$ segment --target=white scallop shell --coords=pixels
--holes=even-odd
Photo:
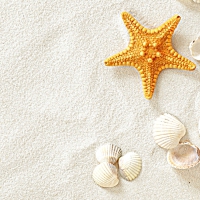
[[[120,175],[125,179],[129,181],[131,181],[135,179],[139,174],[141,170],[142,166],[142,161],[138,154],[134,152],[129,152],[120,158],[119,159],[119,165]]]
[[[185,135],[186,131],[186,129],[184,125],[178,120],[173,116],[169,114],[166,113],[157,118],[154,124],[153,132],[153,136],[156,143],[160,146],[166,149],[170,149],[176,147],[179,143],[180,139]]]
[[[96,157],[97,161],[101,163],[104,162],[108,162],[114,164],[118,161],[119,157],[123,156],[122,155],[122,151],[121,148],[120,148],[113,144],[108,143],[106,144],[105,144],[99,147],[96,151]]]
[[[96,184],[97,184],[102,187],[112,187],[116,186],[119,182],[119,180],[117,174],[117,169],[113,164],[106,162],[104,162],[96,166],[93,172],[93,178]]]
[[[189,142],[185,142],[181,143],[176,147],[172,149],[169,150],[167,154],[167,160],[169,164],[173,167],[177,169],[187,169],[196,166],[200,161],[200,152],[199,148]]]
[[[200,3],[200,0],[192,0],[196,3]]]
[[[195,40],[190,43],[189,48],[191,54],[194,59],[199,60],[200,60],[200,36],[198,36]]]

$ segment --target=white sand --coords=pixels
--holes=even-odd
[[[184,56],[195,62],[190,55],[188,47],[190,42],[195,39],[200,31],[200,5],[185,0],[110,0],[66,1],[62,0],[26,1],[2,1],[0,3],[0,96],[0,199],[5,200],[94,200],[172,200],[200,199],[200,166],[184,171],[172,169],[168,164],[166,158],[166,151],[158,147],[154,142],[152,136],[152,128],[154,120],[162,113],[167,112],[177,116],[186,126],[188,132],[184,139],[188,139],[195,144],[200,146],[200,140],[198,130],[198,121],[200,117],[200,71],[198,62],[196,71],[188,71],[168,69],[162,72],[159,77],[153,98],[149,101],[144,98],[139,73],[132,67],[117,67],[113,68],[105,67],[103,61],[108,57],[124,49],[130,40],[120,16],[122,11],[129,11],[144,25],[151,28],[159,25],[175,14],[179,14],[182,19],[173,37],[173,44],[175,49]],[[132,182],[121,180],[117,187],[109,189],[103,189],[95,185],[91,177],[92,172],[97,163],[94,152],[96,147],[107,142],[111,142],[120,146],[124,153],[135,150],[141,157],[143,161],[143,169],[138,178]]]

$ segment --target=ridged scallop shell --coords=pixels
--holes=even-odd
[[[119,165],[120,175],[125,179],[129,181],[131,181],[135,179],[139,174],[141,170],[142,166],[142,161],[138,154],[134,152],[129,152],[120,158],[119,159]]]
[[[191,54],[194,59],[199,60],[200,60],[200,36],[198,36],[195,40],[190,43],[189,48]]]
[[[200,0],[192,0],[196,3],[200,3]]]
[[[107,143],[107,144],[100,146],[96,151],[96,158],[99,163],[106,162],[108,162],[114,164],[118,161],[119,157],[123,156],[122,155],[122,151],[121,148],[120,148],[113,144]]]
[[[119,182],[119,180],[117,174],[117,169],[113,164],[106,162],[104,162],[96,166],[93,172],[93,178],[96,184],[97,184],[102,187],[112,187],[116,186]]]
[[[176,147],[172,149],[169,150],[167,154],[167,160],[169,164],[173,167],[177,169],[187,169],[196,166],[200,161],[200,152],[199,148],[189,142],[185,142],[181,143]]]
[[[185,135],[186,131],[185,126],[177,119],[173,116],[169,114],[166,113],[157,118],[154,124],[153,132],[153,136],[156,143],[163,148],[168,149],[170,149],[176,147],[179,143],[180,139]]]

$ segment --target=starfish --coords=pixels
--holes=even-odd
[[[195,64],[182,56],[177,52],[173,49],[172,45],[171,40],[173,33],[179,22],[181,17],[176,15],[171,18],[162,25],[157,28],[153,29],[148,29],[139,24],[128,12],[122,12],[122,18],[126,27],[127,27],[130,37],[130,41],[128,47],[124,50],[110,57],[105,60],[105,66],[131,66],[136,68],[139,72],[142,80],[143,90],[144,94],[147,99],[151,99],[153,95],[154,90],[158,76],[162,70],[169,68],[173,68],[187,70],[195,70]]]

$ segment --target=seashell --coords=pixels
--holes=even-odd
[[[112,187],[116,186],[119,182],[119,180],[117,174],[117,169],[113,164],[106,162],[104,162],[96,166],[93,172],[93,178],[96,184],[97,184],[102,187]]]
[[[185,135],[186,131],[186,129],[184,125],[177,119],[173,116],[169,114],[166,113],[157,118],[154,124],[153,132],[153,136],[156,143],[163,148],[168,149],[170,149],[176,147],[179,143],[180,139]]]
[[[200,36],[198,36],[195,40],[190,43],[189,48],[191,54],[194,59],[199,60],[200,60]],[[200,1],[199,2],[200,4]]]
[[[193,2],[198,3],[200,3],[200,0],[193,0]]]
[[[108,162],[114,164],[118,161],[119,157],[123,156],[122,155],[122,151],[121,148],[120,148],[113,144],[112,144],[109,143],[105,144],[99,147],[96,152],[96,157],[97,161],[101,163],[104,162]]]
[[[196,166],[200,161],[200,152],[199,148],[189,142],[185,142],[181,143],[176,147],[172,149],[169,150],[167,154],[167,160],[169,164],[173,167],[177,169],[187,169]]]
[[[120,158],[119,159],[119,165],[120,175],[125,179],[129,181],[131,181],[135,179],[139,174],[141,170],[142,166],[142,161],[138,154],[134,152],[129,152]]]

